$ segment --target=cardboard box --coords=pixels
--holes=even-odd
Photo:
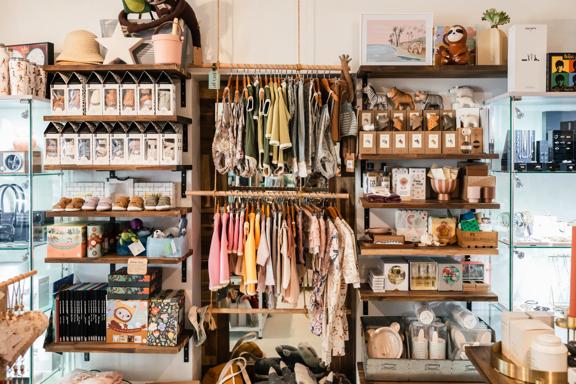
[[[91,123],[82,123],[80,127],[78,132],[77,145],[77,164],[84,165],[89,165],[93,164],[93,137],[92,128],[89,124]]]
[[[115,123],[114,127],[110,136],[110,165],[126,165],[128,157],[127,143],[128,139],[127,128],[121,123]]]
[[[86,77],[74,71],[70,76],[68,80],[66,92],[66,115],[84,115],[85,111],[85,87]]]
[[[103,80],[104,100],[104,106],[103,115],[120,115],[120,77],[112,72],[108,72]]]
[[[424,129],[424,120],[421,111],[408,111],[408,130],[411,131],[423,131]]]
[[[107,300],[106,327],[106,343],[113,343],[142,344],[147,344],[148,326],[148,300]]]
[[[390,117],[392,128],[395,131],[403,131],[407,130],[407,114],[405,110],[392,110],[390,113]]]
[[[386,258],[384,262],[384,266],[385,288],[386,291],[409,291],[409,268],[408,264],[404,259],[400,258]]]
[[[50,122],[44,132],[44,148],[45,148],[43,164],[48,165],[60,165],[61,159],[61,136],[60,131],[63,127],[60,123],[56,123]]]
[[[410,270],[410,290],[430,290],[435,291],[438,289],[437,280],[438,276],[437,269],[437,264],[433,259],[424,257],[419,257],[417,258],[407,258]]]
[[[156,108],[155,91],[155,81],[153,77],[149,74],[147,72],[143,72],[138,80],[137,95],[137,111],[138,115],[155,115]]]
[[[411,179],[409,174],[400,174],[395,178],[396,182],[395,189],[395,193],[400,196],[403,201],[407,201],[411,200]]]
[[[376,154],[377,150],[376,143],[377,133],[373,131],[359,131],[359,154]]]
[[[404,236],[407,242],[419,242],[423,234],[427,233],[428,227],[428,212],[421,210],[396,210],[395,215],[395,220],[396,234]]]
[[[86,87],[86,115],[103,115],[104,93],[103,82],[103,78],[100,74],[96,72],[92,72],[87,78]]]
[[[47,258],[79,258],[86,257],[86,225],[82,224],[56,224],[48,226],[48,233]]]
[[[390,130],[391,128],[391,124],[388,110],[383,111],[381,110],[377,110],[373,112],[373,117],[376,130]]]
[[[510,334],[512,323],[517,320],[522,320],[529,319],[529,316],[524,312],[510,312],[506,311],[501,313],[501,349],[504,356],[510,356]]]
[[[424,114],[425,128],[426,131],[442,131],[442,111],[438,110],[426,110],[422,113]]]
[[[409,169],[407,168],[394,168],[392,169],[391,188],[391,192],[396,193],[396,187],[399,177],[410,174],[409,173]]]
[[[381,132],[377,132],[377,153],[380,154],[389,154],[393,152],[393,132],[388,131],[385,131]]]
[[[162,269],[158,267],[148,267],[148,273],[144,275],[128,274],[127,267],[124,267],[108,275],[108,285],[114,287],[150,287],[157,281],[162,281]]]
[[[442,137],[445,132],[430,131],[432,132],[424,132],[425,154],[442,154]]]
[[[409,143],[409,154],[421,154],[425,153],[425,145],[424,141],[426,132],[418,131],[408,131]]]
[[[484,146],[484,142],[483,129],[481,128],[471,128],[472,132],[471,136],[472,146],[472,153],[475,154],[482,154],[484,149],[483,144]]]
[[[156,115],[175,115],[177,109],[176,100],[177,102],[177,97],[180,93],[180,81],[173,81],[171,77],[165,72],[161,72],[161,73],[156,80]]]
[[[547,36],[547,24],[515,24],[510,26],[508,33],[508,92],[543,92],[547,91],[546,76]]]
[[[457,131],[442,131],[442,154],[460,154],[460,146],[459,135]]]
[[[426,200],[426,168],[410,168],[409,171],[411,186],[411,198],[417,200]]]
[[[449,257],[432,258],[437,263],[438,275],[438,291],[463,291],[463,271],[462,264],[456,259]]]
[[[165,290],[150,299],[150,305],[147,341],[148,345],[161,346],[173,346],[177,345],[177,340],[180,333],[184,328],[185,324],[184,314],[185,298],[183,290]]]
[[[462,199],[467,200],[467,190],[468,186],[478,186],[482,187],[486,186],[491,187],[496,187],[496,176],[464,176],[463,181],[461,195]]]
[[[529,319],[520,319],[511,322],[509,334],[510,337],[509,342],[508,358],[518,365],[529,367],[530,365],[530,348],[532,343],[538,335],[549,334],[554,335],[554,329],[548,326],[539,320]]]
[[[393,153],[396,154],[405,154],[409,153],[409,132],[405,131],[400,131],[402,132],[393,132]]]
[[[482,163],[476,162],[478,163],[459,162],[458,167],[463,169],[463,175],[468,176],[489,176],[489,167],[488,163]]]
[[[93,164],[104,165],[110,165],[110,144],[110,133],[111,127],[104,123],[99,123],[93,135]]]
[[[123,115],[137,115],[137,90],[138,86],[137,84],[138,80],[132,73],[126,72],[122,78],[120,86],[120,113]]]

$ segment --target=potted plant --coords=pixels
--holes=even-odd
[[[490,8],[485,11],[482,16],[482,21],[487,21],[491,24],[491,29],[479,30],[477,36],[477,65],[503,65],[507,64],[507,38],[506,33],[499,29],[499,26],[510,23],[510,17],[505,11],[498,11],[494,8]]]

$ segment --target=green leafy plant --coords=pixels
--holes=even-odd
[[[490,22],[492,28],[497,28],[502,25],[508,24],[511,20],[509,16],[506,12],[502,11],[498,11],[494,8],[490,8],[485,11],[482,16],[482,21],[486,21]]]

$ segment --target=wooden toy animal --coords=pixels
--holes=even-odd
[[[411,95],[400,90],[395,87],[391,87],[386,94],[386,95],[393,105],[394,109],[415,109],[414,101]]]
[[[443,100],[442,96],[436,94],[432,94],[422,91],[417,91],[414,96],[414,100],[422,104],[422,110],[440,110],[444,109]]]
[[[470,54],[467,45],[467,31],[462,25],[453,25],[443,34],[443,41],[444,45],[439,46],[437,54],[440,56],[440,64],[446,65],[455,64],[462,65],[469,64],[470,58]]]
[[[467,108],[478,107],[473,98],[473,91],[471,87],[465,86],[456,86],[449,89],[449,94],[454,98],[454,102],[452,105],[452,109]]]
[[[368,109],[388,109],[388,103],[385,95],[378,95],[374,88],[371,84],[367,84],[363,89],[363,93],[367,95],[368,103]]]

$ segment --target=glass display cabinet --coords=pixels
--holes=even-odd
[[[571,228],[576,218],[576,205],[571,204],[576,186],[576,163],[574,147],[576,130],[576,97],[572,94],[555,94],[522,96],[506,94],[487,101],[486,106],[493,147],[501,159],[492,161],[492,173],[497,176],[497,199],[501,204],[501,211],[492,212],[492,219],[500,233],[500,255],[492,260],[493,288],[500,300],[500,309],[540,310],[552,310],[559,316],[563,316],[569,300],[569,274],[571,246]]]
[[[44,172],[42,167],[44,122],[42,117],[49,112],[49,102],[41,99],[23,96],[0,96],[0,281],[36,268],[38,273],[24,285],[24,302],[29,309],[42,311],[49,317],[52,304],[52,283],[62,276],[62,269],[56,265],[44,263],[47,248],[46,237],[46,227],[49,223],[43,214],[61,194],[62,184],[62,172]],[[25,371],[22,379],[34,383],[46,382],[52,377],[60,365],[60,356],[44,352],[42,346],[44,337],[40,337],[24,358]]]

